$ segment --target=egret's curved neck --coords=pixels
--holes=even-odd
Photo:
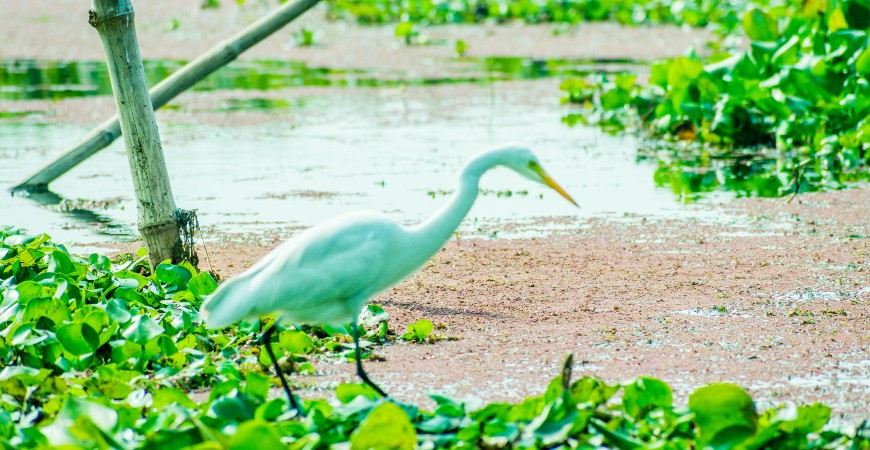
[[[474,203],[479,191],[479,180],[486,171],[501,164],[501,153],[496,151],[484,153],[468,161],[460,173],[458,191],[451,197],[450,201],[424,222],[411,228],[411,233],[414,240],[413,244],[421,256],[425,254],[424,262],[433,254],[439,250],[455,231]]]

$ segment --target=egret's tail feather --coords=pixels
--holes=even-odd
[[[249,297],[247,283],[237,279],[223,283],[201,306],[200,313],[205,322],[206,328],[211,329],[223,328],[249,316],[252,314],[253,303]]]

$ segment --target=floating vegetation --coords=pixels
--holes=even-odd
[[[593,123],[613,132],[637,130],[652,138],[699,144],[687,148],[698,150],[689,158],[678,148],[668,157],[659,158],[658,183],[670,184],[680,191],[701,192],[726,183],[744,184],[736,190],[755,195],[777,195],[826,187],[841,187],[843,183],[867,178],[867,167],[870,162],[870,52],[867,35],[870,9],[856,0],[820,4],[812,1],[799,8],[748,9],[742,20],[743,30],[751,42],[747,49],[700,58],[694,53],[656,63],[651,67],[648,85],[639,84],[637,74],[628,73],[569,79],[562,82],[563,102],[582,107],[563,118],[567,124]],[[710,164],[714,159],[731,160],[730,174],[723,174]],[[775,150],[773,158],[765,149]]]
[[[496,81],[546,78],[556,76],[580,76],[610,65],[631,66],[633,61],[620,59],[606,60],[583,59],[571,60],[510,57],[464,58],[455,64],[455,69],[440,77],[419,78],[403,71],[334,69],[309,66],[303,62],[272,60],[235,61],[196,84],[192,91],[239,90],[265,91],[304,86],[361,87],[382,87],[417,86],[462,83],[483,83]],[[93,61],[51,61],[20,59],[16,60],[0,60],[0,100],[59,99],[113,94],[105,62]],[[183,66],[185,61],[165,60],[143,60],[147,81],[152,85],[162,80]],[[223,111],[277,108],[285,109],[299,106],[286,100],[264,99],[229,100]]]
[[[502,1],[478,0],[429,0],[409,1],[387,0],[330,0],[328,16],[333,19],[352,18],[363,24],[397,23],[397,35],[404,37],[409,35],[414,24],[436,25],[443,24],[520,21],[526,23],[545,23],[574,24],[586,21],[614,21],[624,24],[636,25],[645,24],[674,24],[694,26],[705,26],[713,24],[724,30],[730,30],[739,25],[738,15],[750,2],[743,0],[709,1],[643,0],[560,0],[524,0]]]
[[[723,190],[735,193],[737,197],[778,197],[794,193],[843,188],[854,182],[870,179],[870,172],[859,168],[846,170],[831,156],[814,157],[806,149],[802,151],[784,152],[773,149],[735,149],[684,143],[679,144],[656,142],[647,142],[638,149],[638,161],[652,162],[657,165],[654,175],[655,186],[670,188],[682,202],[692,202],[702,199],[707,194]]]

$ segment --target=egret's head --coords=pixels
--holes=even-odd
[[[543,184],[553,189],[577,207],[578,206],[568,193],[551,178],[544,170],[538,159],[530,149],[522,146],[511,146],[503,149],[502,164],[518,173],[522,176],[533,181]]]

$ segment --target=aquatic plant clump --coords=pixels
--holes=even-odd
[[[870,52],[868,45],[870,9],[860,1],[847,0],[840,2],[807,2],[798,10],[784,7],[748,10],[742,18],[742,27],[750,42],[748,48],[701,58],[693,53],[652,65],[647,85],[641,84],[634,73],[566,80],[561,86],[564,103],[581,105],[582,109],[565,117],[567,123],[594,123],[612,131],[639,129],[654,137],[732,148],[772,147],[805,158],[821,159],[819,170],[831,173],[866,167],[870,162]]]
[[[673,24],[693,26],[705,26],[713,24],[725,31],[730,30],[739,25],[738,14],[750,3],[745,0],[701,0],[691,1],[657,0],[526,0],[513,1],[493,0],[330,0],[328,15],[333,18],[353,18],[364,24],[378,24],[400,22],[406,27],[412,24],[439,25],[443,24],[520,21],[527,23],[545,23],[574,24],[586,21],[614,21],[624,24],[636,25],[645,24]]]

